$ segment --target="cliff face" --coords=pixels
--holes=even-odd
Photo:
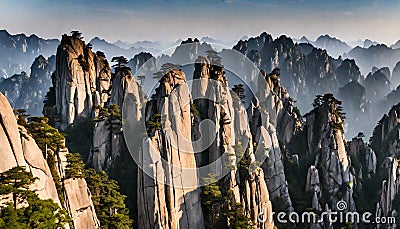
[[[349,153],[347,151],[343,134],[343,115],[341,114],[340,101],[337,101],[330,93],[316,98],[314,105],[315,109],[306,115],[306,132],[308,144],[308,153],[315,156],[315,161],[309,169],[307,177],[307,183],[306,190],[312,191],[314,196],[313,207],[327,208],[336,210],[336,204],[342,200],[346,202],[348,207],[345,211],[356,211],[353,195],[354,190],[353,186],[356,182],[356,178],[352,166]]]
[[[396,216],[400,206],[393,204],[399,198],[398,194],[400,190],[399,188],[400,176],[400,170],[398,166],[400,143],[399,139],[400,139],[399,131],[400,105],[398,104],[390,109],[389,113],[384,115],[375,128],[371,141],[371,146],[377,153],[378,163],[382,164],[382,169],[384,173],[381,185],[380,197],[376,206],[376,214],[378,217],[387,216]]]
[[[162,128],[152,130],[149,138],[146,138],[143,142],[141,160],[143,171],[139,169],[138,180],[138,210],[139,228],[204,228],[203,216],[201,207],[200,194],[198,187],[198,179],[196,168],[196,164],[191,141],[191,116],[190,107],[191,99],[185,75],[182,71],[176,70],[172,70],[165,75],[160,81],[157,97],[148,102],[146,117],[154,117],[154,115],[159,114],[163,117]]]
[[[33,176],[40,178],[33,185],[32,189],[36,189],[40,198],[45,199],[51,199],[55,202],[61,205],[57,193],[51,173],[46,161],[44,158],[42,153],[31,136],[27,132],[25,129],[17,124],[15,116],[9,103],[5,97],[0,93],[0,151],[1,157],[2,159],[0,163],[0,171],[4,172],[16,166],[25,166],[28,171],[32,172]]]
[[[61,116],[58,126],[62,131],[69,125],[73,123],[76,117],[90,118],[94,118],[94,108],[103,105],[108,98],[107,94],[110,86],[110,81],[111,77],[109,64],[103,55],[97,55],[78,37],[63,35],[61,42],[57,49],[56,62],[55,80],[54,84],[56,100],[56,105],[57,111]]]
[[[293,102],[286,90],[280,84],[279,72],[274,71],[269,74],[263,74],[263,78],[259,78],[258,83],[258,100],[254,98],[251,105],[247,111],[249,118],[250,128],[254,138],[259,145],[260,149],[267,148],[268,156],[262,166],[265,174],[267,174],[265,178],[267,183],[268,189],[272,200],[279,199],[283,201],[285,209],[289,211],[293,211],[291,200],[288,189],[288,185],[285,176],[283,161],[283,156],[281,150],[282,146],[291,142],[293,136],[302,128],[302,124],[300,120],[300,114],[296,107],[294,107]]]
[[[222,188],[225,193],[229,190],[233,193],[236,202],[240,203],[244,206],[245,212],[252,220],[256,228],[269,228],[273,226],[272,217],[272,210],[271,203],[267,187],[269,178],[263,176],[265,171],[258,167],[253,170],[242,172],[238,163],[243,160],[249,165],[253,165],[257,164],[256,151],[253,147],[254,143],[264,144],[266,150],[262,152],[258,152],[262,158],[268,157],[272,153],[271,136],[267,133],[265,139],[256,138],[252,134],[250,126],[249,117],[243,105],[237,96],[229,90],[223,67],[218,63],[211,61],[206,57],[199,57],[195,63],[194,79],[192,91],[195,98],[194,103],[200,114],[198,119],[194,120],[194,129],[193,136],[194,140],[200,139],[200,123],[204,120],[210,119],[216,126],[209,127],[207,134],[216,138],[212,139],[208,148],[203,150],[197,158],[198,167],[216,162],[220,167],[216,169],[216,174],[227,173],[222,180]],[[239,157],[235,148],[239,146],[244,148],[243,158]],[[262,212],[267,219],[265,223],[258,222],[257,218]],[[232,170],[225,171],[223,165],[229,161],[233,166]]]
[[[62,149],[58,152],[52,152],[53,155],[57,155],[56,160],[56,165],[60,179],[58,182],[62,182],[64,200],[60,201],[56,188],[54,179],[43,153],[36,144],[35,141],[25,129],[24,127],[18,125],[12,109],[6,98],[0,93],[0,152],[2,159],[0,166],[0,171],[3,172],[16,166],[25,166],[28,171],[32,172],[33,176],[39,178],[32,186],[31,189],[36,191],[40,198],[45,199],[50,199],[59,204],[62,208],[66,209],[72,218],[74,227],[78,229],[85,228],[99,228],[100,225],[95,212],[93,204],[90,198],[91,195],[84,179],[70,178],[65,178],[65,171],[67,162],[66,157],[68,153],[68,149]]]
[[[65,172],[68,164],[67,159],[68,150],[64,148],[55,153],[56,157],[57,167],[59,175],[62,181],[63,190],[64,194],[64,207],[68,212],[73,220],[74,228],[79,229],[85,229],[100,228],[100,223],[97,217],[93,203],[91,197],[91,193],[88,187],[85,179],[81,178],[67,178]]]
[[[125,146],[124,139],[122,133],[122,119],[117,117],[113,117],[109,115],[102,115],[103,110],[115,105],[118,107],[114,112],[118,113],[122,112],[119,108],[125,108],[130,111],[125,113],[125,118],[135,123],[141,120],[142,99],[139,93],[139,86],[130,71],[126,68],[116,69],[115,75],[113,78],[109,100],[104,101],[104,105],[100,108],[96,108],[96,119],[93,131],[93,135],[92,150],[89,156],[89,163],[97,170],[108,170],[113,164],[114,160],[120,156],[120,153]],[[124,103],[125,96],[129,99]]]
[[[0,82],[0,92],[4,94],[4,95],[10,102],[13,107],[15,107],[17,101],[21,93],[21,89],[23,86],[28,80],[28,75],[24,72],[20,73],[22,74],[16,74]]]

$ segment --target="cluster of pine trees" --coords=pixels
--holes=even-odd
[[[29,186],[35,182],[36,178],[23,167],[14,167],[0,174],[0,195],[1,199],[9,200],[4,206],[0,206],[0,228],[12,228],[16,229],[37,228],[55,229],[60,228],[71,222],[70,217],[65,210],[61,209],[59,205],[51,200],[41,200],[34,191],[29,189]]]
[[[34,190],[29,189],[30,185],[34,183],[37,179],[23,167],[15,167],[5,172],[0,173],[0,199],[4,204],[0,208],[0,228],[60,228],[69,223],[72,228],[71,219],[67,212],[56,203],[51,200],[43,200],[38,197]],[[132,227],[133,223],[129,216],[129,211],[125,203],[126,196],[122,195],[118,183],[114,180],[110,179],[105,172],[96,172],[94,169],[86,168],[79,153],[69,153],[67,156],[66,177],[63,179],[76,179],[85,178],[92,195],[93,203],[102,228],[115,228],[128,229]],[[64,201],[62,181],[57,171],[55,155],[59,150],[65,147],[65,136],[56,129],[49,125],[49,119],[45,117],[29,117],[25,110],[22,109],[14,111],[18,124],[24,126],[29,134],[33,137],[46,158],[56,185],[57,190],[62,206]],[[112,107],[107,113],[114,118],[119,118],[119,107]]]

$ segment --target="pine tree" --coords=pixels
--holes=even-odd
[[[85,178],[84,167],[85,165],[82,160],[80,154],[74,153],[70,153],[66,155],[67,159],[67,164],[65,174],[66,172],[66,178]]]
[[[59,132],[58,131],[58,130],[52,127],[48,124],[49,119],[45,117],[34,116],[36,117],[31,117],[28,119],[29,121],[26,127],[28,131],[32,136],[35,140],[37,144],[42,151],[42,152],[46,153],[46,149],[48,146],[51,150],[56,151],[60,148],[64,148],[64,135]]]
[[[225,201],[224,214],[227,219],[228,224],[228,228],[236,229],[237,228],[252,228],[251,223],[251,219],[245,215],[243,207],[241,203],[236,203],[233,195],[234,195],[232,190],[228,190],[228,191],[224,197]]]
[[[13,168],[0,174],[0,195],[11,194],[12,196],[13,206],[15,210],[18,204],[23,202],[27,199],[27,195],[30,194],[29,189],[29,185],[33,183],[37,180],[31,173],[27,172],[24,167],[13,167]]]
[[[223,215],[221,211],[224,201],[220,188],[218,185],[215,174],[210,174],[205,178],[203,179],[206,186],[202,187],[201,193],[202,209],[203,207],[205,226],[207,228],[222,228],[224,224]]]
[[[36,193],[28,188],[37,179],[31,173],[26,171],[24,167],[14,167],[7,171],[0,174],[0,196],[5,196],[12,195],[13,202],[7,203],[5,207],[1,208],[0,213],[0,228],[13,228],[17,229],[34,228],[48,228],[53,229],[60,228],[71,221],[68,214],[64,210],[60,209],[58,205],[51,200],[41,200]],[[18,208],[18,203],[23,203],[25,204]]]
[[[129,211],[124,202],[126,198],[126,196],[120,194],[119,189],[117,182],[109,178],[107,174],[103,171],[98,173],[93,169],[87,169],[86,172],[86,178],[88,186],[91,191],[92,195],[92,199],[95,207],[96,213],[101,223],[103,228],[119,228],[123,229],[125,228],[129,229],[133,222],[129,218]]]
[[[28,114],[26,114],[26,109],[16,109],[18,110],[14,110],[14,114],[17,118],[17,124],[23,126],[25,126],[27,123],[27,117],[31,116]]]
[[[76,30],[72,31],[71,32],[71,36],[75,38],[82,39],[83,39],[82,34],[82,33]]]
[[[178,69],[182,67],[181,65],[171,63],[167,62],[169,63],[165,63],[161,66],[160,71],[159,71],[155,73],[153,73],[153,78],[160,79],[166,74],[170,71],[174,69]]]
[[[126,67],[126,64],[128,64],[128,60],[123,56],[116,56],[112,58],[111,62],[115,62],[116,64],[115,63],[112,67],[119,69],[123,67]]]

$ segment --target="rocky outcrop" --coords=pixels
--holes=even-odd
[[[289,143],[297,131],[301,128],[302,124],[300,120],[301,115],[299,110],[294,106],[294,101],[289,95],[285,88],[281,86],[280,79],[280,75],[279,70],[274,70],[268,75],[264,72],[262,72],[263,77],[258,77],[258,87],[257,96],[259,99],[259,105],[267,110],[269,114],[269,122],[275,127],[276,127],[278,139],[284,143]]]
[[[128,62],[127,66],[131,68],[133,74],[134,74],[143,66],[147,69],[142,69],[141,73],[145,73],[144,74],[149,71],[155,71],[157,67],[156,64],[156,58],[153,58],[153,55],[150,53],[146,52],[142,52],[138,54],[137,54]],[[147,63],[146,64],[147,61],[151,61]]]
[[[394,200],[399,197],[398,194],[400,190],[399,187],[400,171],[398,166],[400,143],[400,104],[397,104],[390,109],[389,113],[384,115],[375,128],[373,135],[371,138],[371,146],[377,153],[378,163],[382,164],[381,169],[387,174],[383,179],[381,185],[380,197],[376,207],[376,217],[389,216],[396,216],[399,210],[398,206],[393,205]]]
[[[4,172],[16,166],[25,166],[28,171],[32,172],[33,176],[40,178],[33,185],[32,190],[38,190],[36,191],[40,198],[45,199],[51,199],[61,206],[49,167],[41,151],[33,139],[22,126],[18,125],[12,108],[6,98],[0,93],[0,153],[2,159],[0,163],[0,172]]]
[[[376,173],[378,161],[375,153],[373,149],[363,141],[362,136],[363,138],[363,133],[359,133],[359,135],[351,140],[348,145],[349,153],[349,155],[356,156],[353,158],[357,158],[361,163],[361,168],[359,168],[364,174],[357,171],[355,171],[359,173],[358,177],[365,177],[370,178]],[[363,166],[365,167],[363,171]]]
[[[391,81],[393,86],[396,88],[400,85],[400,60],[395,66],[392,72],[392,78],[389,80]]]
[[[251,132],[256,143],[259,144],[257,150],[265,149],[268,155],[262,166],[269,191],[272,200],[281,200],[284,204],[285,209],[293,212],[293,208],[284,171],[283,159],[284,155],[282,155],[281,148],[290,143],[292,139],[302,128],[301,115],[285,88],[281,86],[280,82],[279,71],[276,70],[269,74],[262,72],[262,76],[258,80],[258,85],[257,98],[253,98],[252,102],[247,111],[249,118],[249,123]]]
[[[107,102],[111,76],[110,67],[104,55],[100,53],[97,55],[91,51],[91,48],[84,43],[79,37],[63,35],[61,42],[57,49],[56,62],[55,81],[53,85],[55,89],[56,105],[57,111],[61,117],[59,123],[57,124],[59,129],[64,130],[68,125],[73,124],[77,117],[88,118],[94,118],[94,108]]]
[[[120,114],[122,107],[130,111],[126,113],[124,118],[135,124],[140,121],[142,117],[142,100],[140,96],[140,91],[139,86],[128,68],[121,68],[116,70],[115,76],[112,81],[111,94],[110,99],[106,101],[108,105],[96,109],[96,117],[93,132],[93,137],[92,148],[89,157],[89,164],[97,170],[107,170],[112,166],[115,159],[119,157],[125,146],[122,130],[123,123],[121,117],[116,117],[114,113],[118,116]],[[129,99],[124,103],[125,96]],[[134,126],[129,127],[134,129]]]
[[[266,158],[260,167],[263,169],[271,200],[281,200],[284,204],[284,208],[290,212],[294,210],[292,206],[291,199],[289,195],[288,186],[285,176],[284,170],[283,159],[275,127],[271,122],[268,110],[259,106],[256,99],[253,99],[252,105],[248,110],[251,128],[255,142],[257,145],[256,150],[256,154],[266,154]]]
[[[187,87],[185,74],[179,70],[172,70],[165,75],[160,81],[156,96],[152,100],[147,103],[146,121],[151,121],[158,113],[163,118],[159,120],[162,127],[147,126],[149,129],[149,137],[143,140],[141,160],[139,163],[143,166],[138,175],[138,210],[139,228],[204,228],[204,224],[201,206],[199,184],[199,179],[197,173],[191,138],[191,114],[190,109],[191,99],[188,86]]]
[[[67,177],[65,172],[67,168],[67,158],[68,150],[65,148],[60,150],[55,154],[57,155],[56,159],[58,172],[62,182],[64,197],[64,207],[70,215],[73,221],[74,228],[79,229],[85,229],[100,228],[100,223],[97,217],[93,203],[91,197],[91,193],[84,178],[71,178]]]
[[[372,72],[368,74],[365,80],[364,85],[366,89],[366,95],[368,100],[373,102],[377,101],[381,99],[391,91],[391,84],[388,77],[385,75],[383,71],[379,70],[375,71],[377,72]]]
[[[347,207],[346,211],[355,211],[356,207],[354,202],[353,195],[354,190],[353,186],[356,182],[356,178],[352,166],[349,153],[346,149],[343,133],[343,117],[340,106],[341,102],[337,100],[330,93],[323,96],[318,96],[314,103],[314,110],[306,115],[306,129],[308,145],[308,153],[315,156],[315,162],[310,168],[308,172],[306,190],[314,192],[318,199],[320,207],[326,205],[331,209],[336,209],[336,204],[341,200],[347,202]],[[314,203],[314,207],[318,206]]]
[[[68,149],[62,149],[58,152],[52,154],[57,155],[56,160],[56,166],[61,180],[57,181],[62,183],[64,200],[60,200],[56,189],[55,182],[48,164],[41,151],[35,141],[25,129],[24,127],[18,125],[12,109],[6,98],[0,92],[0,152],[2,159],[0,166],[0,173],[17,166],[23,166],[34,175],[33,176],[38,178],[32,186],[31,189],[36,191],[40,198],[45,199],[51,199],[67,210],[71,217],[74,228],[78,229],[93,228],[101,228],[96,215],[89,190],[84,179],[80,178],[65,178],[65,172],[67,161],[66,156],[68,153]]]
[[[194,140],[200,139],[199,133],[200,123],[204,120],[210,120],[216,125],[208,127],[207,134],[215,137],[208,148],[203,150],[197,160],[198,167],[218,162],[219,168],[216,169],[216,174],[227,174],[223,177],[221,186],[223,191],[231,190],[234,195],[235,201],[240,203],[244,206],[245,212],[252,220],[256,228],[268,228],[273,227],[271,203],[267,187],[268,185],[268,178],[264,176],[265,172],[259,167],[258,161],[261,158],[256,158],[257,150],[253,149],[253,142],[261,142],[269,148],[263,152],[259,152],[262,158],[268,157],[270,148],[272,148],[270,139],[253,138],[247,113],[236,94],[229,91],[228,84],[223,67],[215,60],[211,60],[207,57],[199,56],[195,64],[194,79],[192,88],[194,99],[194,103],[199,112],[199,118],[194,120]],[[241,160],[245,160],[249,165],[256,168],[253,170],[242,172],[237,165]],[[263,223],[256,220],[260,213],[268,220]],[[237,152],[237,147],[244,149],[243,156],[239,158],[240,152]],[[229,163],[232,165],[227,172],[224,168],[224,163]]]
[[[362,83],[363,82],[363,78],[359,69],[354,60],[350,59],[345,59],[336,70],[336,75],[339,85],[345,85],[348,83],[353,81]]]

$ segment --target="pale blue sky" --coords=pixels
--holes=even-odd
[[[368,38],[390,44],[400,39],[400,1],[388,0],[334,0],[330,1],[316,0],[207,0],[200,1],[194,0],[189,1],[177,0],[138,1],[118,0],[110,1],[100,0],[0,0],[0,29],[6,29],[12,33],[36,34],[46,38],[60,38],[61,34],[77,29],[83,32],[86,39],[98,36],[110,41],[120,39],[126,41],[149,40],[164,40],[173,41],[180,38],[208,36],[227,41],[236,40],[245,35],[254,36],[266,31],[274,36],[284,34],[297,38],[303,35],[313,39],[322,34],[329,34],[344,40],[349,41]]]

